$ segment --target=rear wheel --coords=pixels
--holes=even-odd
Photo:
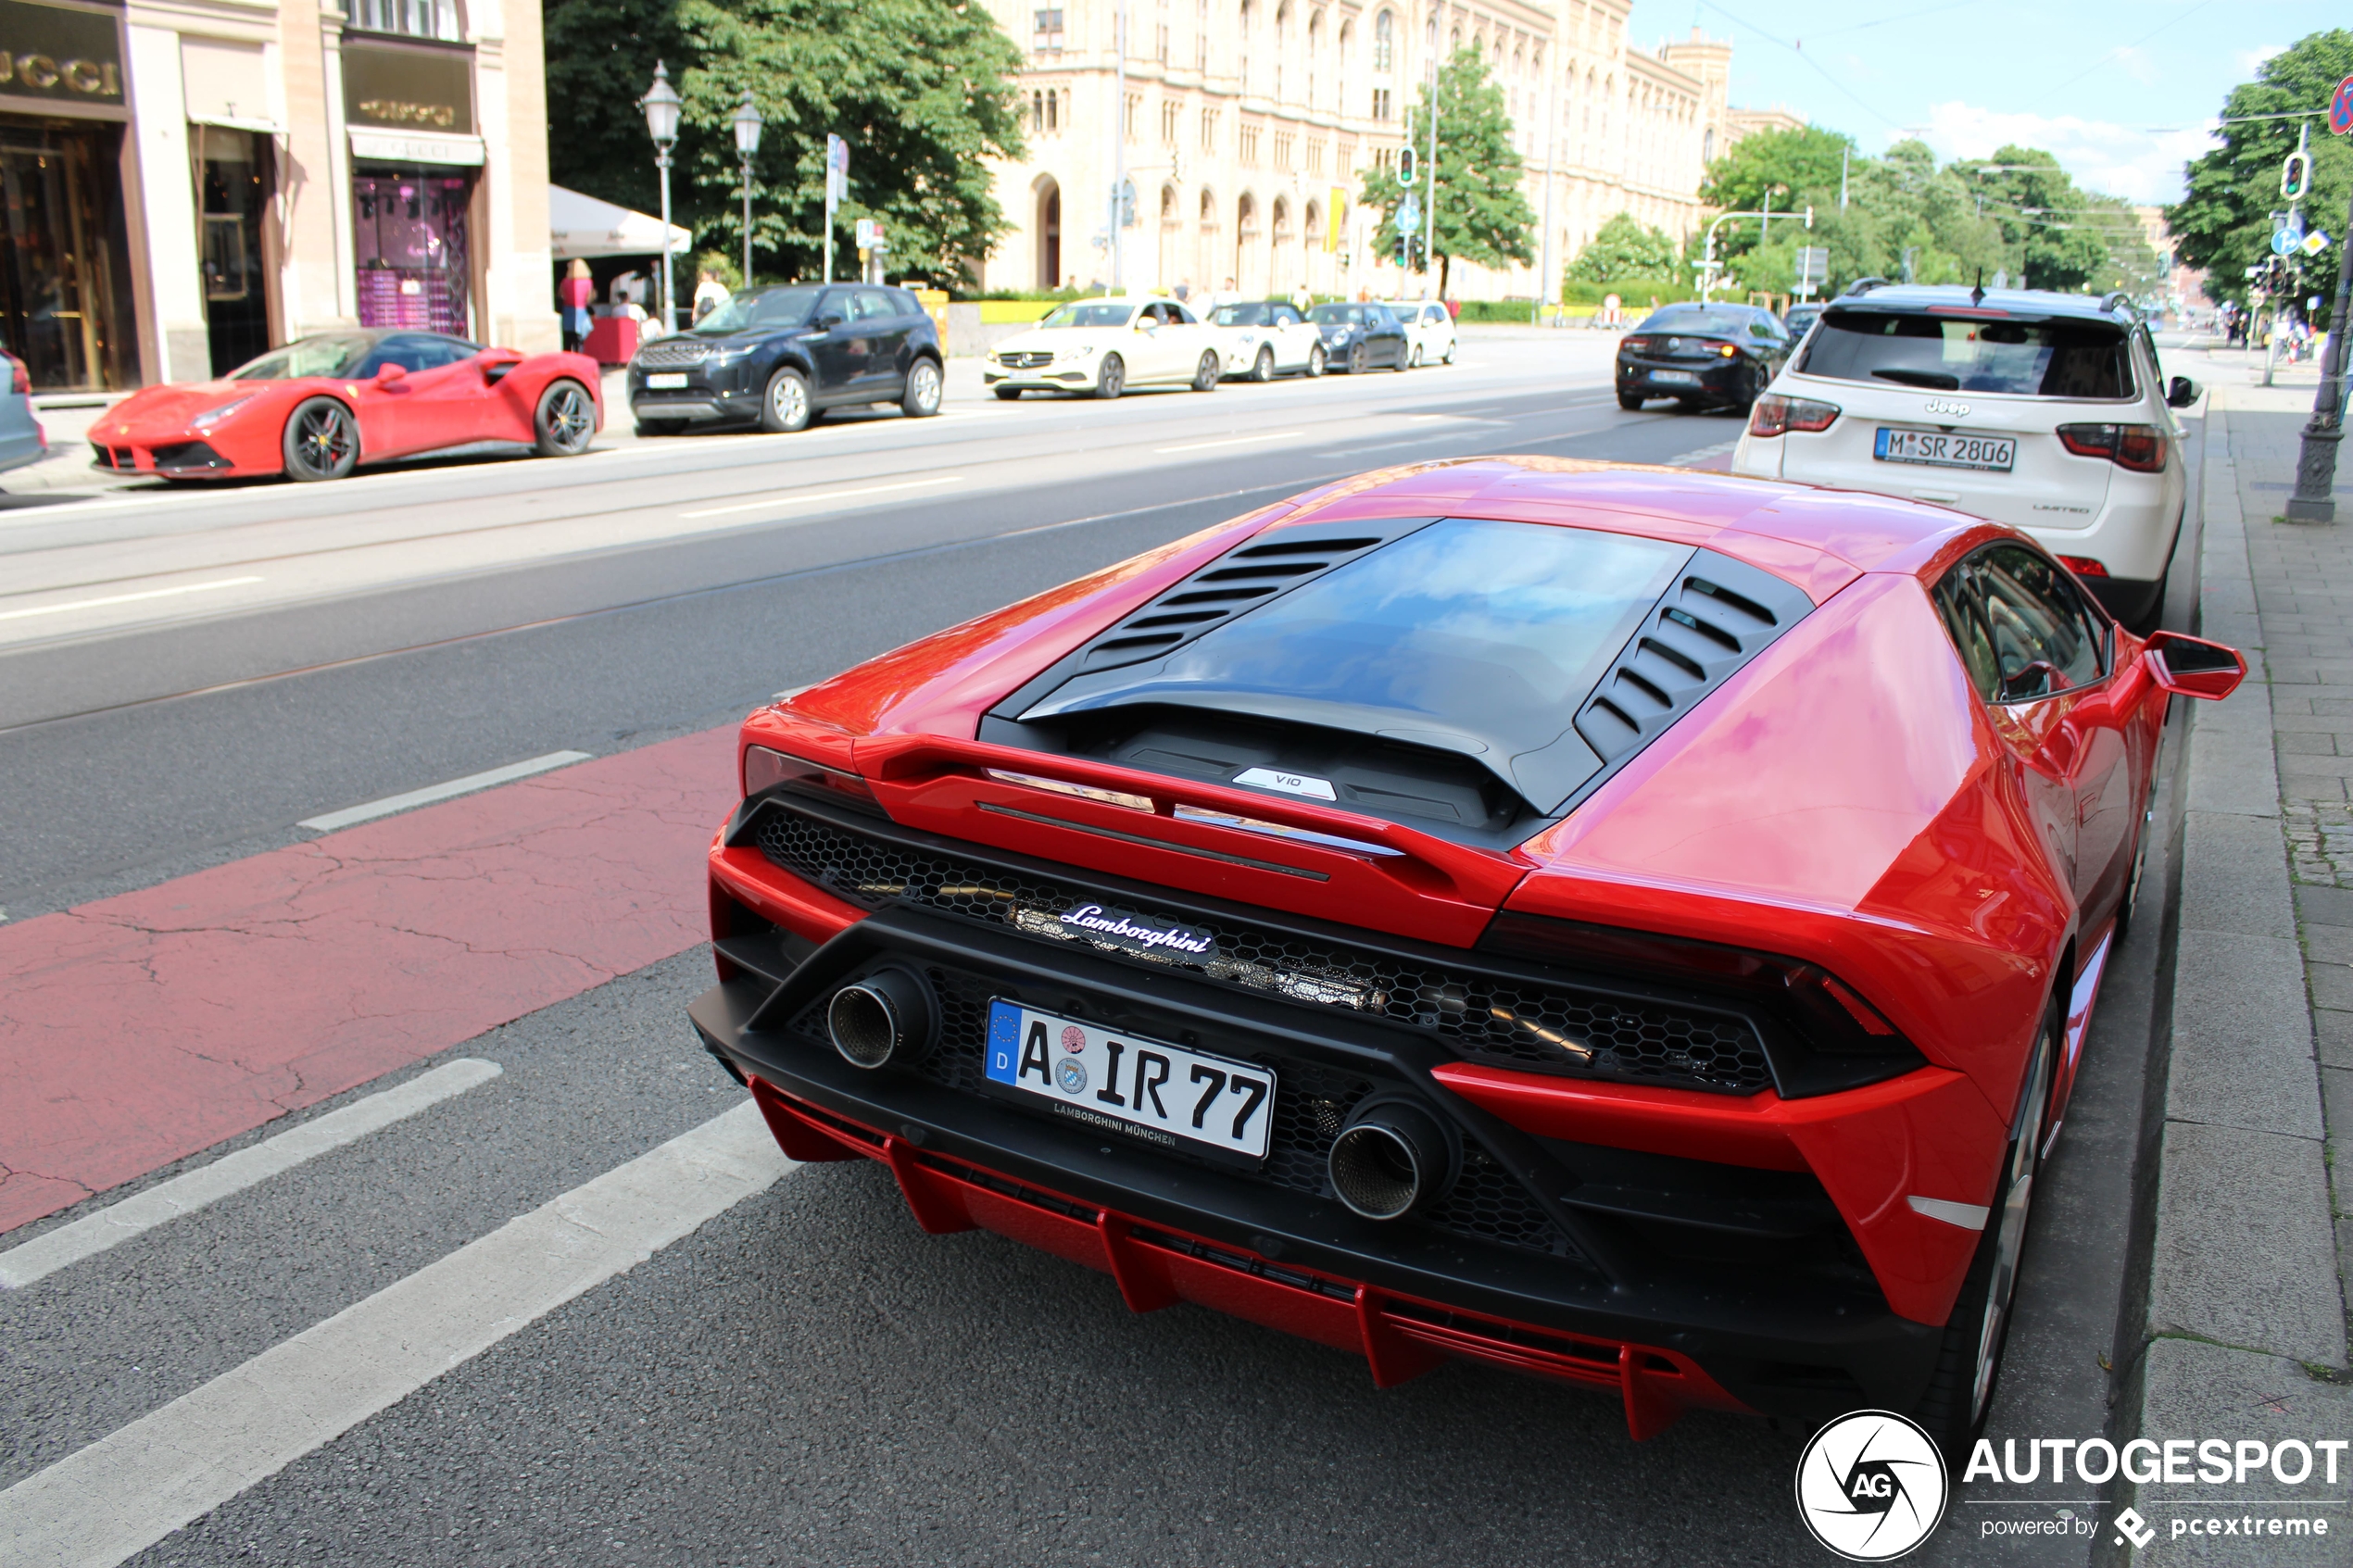
[[[1190,384],[1194,392],[1211,392],[1218,386],[1221,371],[1220,355],[1214,350],[1207,350],[1202,354],[1197,365],[1196,374]],[[1263,351],[1262,357],[1271,367],[1271,351]],[[1257,379],[1271,379],[1271,370],[1269,376]]]
[[[1104,357],[1101,364],[1093,395],[1101,400],[1115,400],[1123,394],[1125,385],[1124,361],[1116,354]]]
[[[1307,363],[1306,374],[1312,379],[1323,377],[1327,368],[1327,357],[1322,345],[1318,343],[1311,346]]]
[[[1416,343],[1411,349],[1411,362],[1414,367],[1418,368],[1423,365],[1425,358],[1423,346]]]
[[[1252,365],[1251,380],[1262,383],[1270,383],[1276,376],[1276,364],[1274,352],[1271,346],[1262,346]]]
[[[813,411],[808,383],[796,370],[781,369],[771,377],[764,392],[761,418],[761,428],[772,433],[789,433],[800,431],[810,423]]]
[[[352,472],[359,454],[359,441],[355,418],[346,406],[331,396],[313,396],[298,405],[287,420],[281,446],[286,477],[298,482],[317,482],[342,478]]]
[[[1985,1230],[1944,1335],[1935,1372],[1915,1415],[1954,1465],[1964,1464],[1990,1409],[2009,1327],[2063,1027],[2063,1010],[2056,995],[2047,1010],[2029,1066]]]
[[[938,413],[943,399],[944,383],[939,364],[926,358],[917,358],[910,370],[900,407],[907,416],[916,418],[928,417]]]
[[[543,391],[535,416],[535,450],[542,457],[571,457],[585,451],[595,436],[597,425],[595,403],[585,388],[576,382],[560,379]]]

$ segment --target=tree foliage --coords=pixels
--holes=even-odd
[[[2233,89],[2221,110],[2224,119],[2244,121],[2221,126],[2218,147],[2187,165],[2185,198],[2165,212],[2181,260],[2211,272],[2209,289],[2217,297],[2242,288],[2246,269],[2270,257],[2271,213],[2289,205],[2280,195],[2282,163],[2297,144],[2297,120],[2252,119],[2325,108],[2335,85],[2353,71],[2353,31],[2341,29],[2313,33],[2262,64],[2255,80]],[[2342,243],[2348,199],[2353,199],[2353,144],[2325,132],[2325,120],[2314,120],[2309,145],[2314,163],[2312,192],[2303,204],[2309,226],[2322,228]],[[2321,270],[2334,271],[2335,251],[2330,250]]]
[[[1411,257],[1426,265],[1425,245],[1433,248],[1440,266],[1440,295],[1444,295],[1454,257],[1490,268],[1533,261],[1532,232],[1538,219],[1522,191],[1523,163],[1513,145],[1503,90],[1492,82],[1481,52],[1466,45],[1446,61],[1439,72],[1436,124],[1438,151],[1435,214],[1424,213],[1425,232],[1414,236]],[[1358,206],[1380,210],[1383,218],[1373,243],[1384,254],[1396,255],[1400,236],[1395,219],[1405,195],[1393,171],[1375,168],[1365,177]],[[1420,101],[1406,113],[1405,139],[1427,157],[1429,143],[1428,84],[1423,84]],[[1427,173],[1414,189],[1417,204],[1429,196]]]
[[[1838,190],[1843,156],[1855,151],[1851,137],[1808,126],[1794,129],[1772,128],[1742,138],[1707,167],[1700,193],[1702,203],[1720,212],[1760,210],[1768,192],[1776,209],[1790,208],[1801,193]]]
[[[1673,279],[1679,271],[1676,242],[1662,231],[1643,225],[1629,212],[1620,211],[1606,220],[1567,270],[1571,281],[1607,284],[1633,280]]]
[[[674,216],[706,244],[740,254],[743,182],[730,121],[746,87],[766,123],[751,169],[754,270],[762,277],[816,276],[824,245],[824,153],[829,132],[850,144],[849,198],[837,212],[837,276],[856,267],[847,231],[861,217],[883,220],[895,273],[960,281],[964,259],[983,256],[1008,223],[993,197],[986,157],[1017,157],[1024,152],[1015,75],[1022,58],[984,6],[953,0],[547,0],[551,177],[558,182],[646,210],[654,203],[653,155],[635,104],[651,80],[651,60],[665,58],[685,102],[673,180]]]

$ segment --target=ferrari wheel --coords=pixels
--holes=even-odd
[[[1371,359],[1368,344],[1360,342],[1351,349],[1348,359],[1348,372],[1353,375],[1369,373]]]
[[[900,407],[907,416],[913,418],[930,417],[938,413],[943,400],[944,383],[939,364],[927,358],[917,358],[910,370]]]
[[[1115,400],[1122,395],[1125,385],[1124,361],[1116,354],[1107,356],[1101,360],[1093,395],[1101,400]]]
[[[1276,370],[1275,355],[1271,346],[1262,346],[1253,363],[1251,377],[1252,381],[1262,383],[1269,383],[1275,379]]]
[[[1935,1370],[1916,1414],[1953,1463],[1964,1461],[1989,1411],[2010,1322],[2064,1023],[2062,1006],[2056,996],[2047,1010],[2031,1059],[1992,1205],[1979,1247],[1944,1333]]]
[[[1198,363],[1196,374],[1191,383],[1191,390],[1198,392],[1214,391],[1220,381],[1220,358],[1215,350],[1204,352]],[[1265,356],[1271,365],[1271,352]]]
[[[585,388],[572,381],[560,379],[542,392],[535,417],[535,450],[542,457],[571,457],[585,452],[597,433],[596,407]]]
[[[1325,374],[1327,367],[1327,358],[1322,344],[1312,345],[1307,362],[1306,375],[1311,379],[1319,378]]]
[[[344,404],[329,396],[314,396],[299,404],[288,420],[283,439],[283,466],[286,477],[298,482],[316,482],[344,478],[353,470],[359,454],[359,433],[353,414]]]
[[[799,372],[790,369],[776,370],[768,383],[763,396],[761,419],[761,428],[772,433],[791,433],[802,430],[811,422],[812,408],[808,383]]]

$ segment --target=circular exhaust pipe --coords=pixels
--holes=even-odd
[[[828,1034],[841,1057],[863,1070],[906,1064],[919,1059],[930,1047],[934,1035],[936,1012],[928,986],[918,975],[903,968],[888,966],[837,991],[827,1010]]]
[[[1455,1141],[1435,1115],[1410,1100],[1382,1099],[1361,1105],[1334,1140],[1327,1158],[1327,1172],[1334,1192],[1350,1210],[1374,1221],[1394,1220],[1434,1205],[1452,1185],[1457,1162]]]

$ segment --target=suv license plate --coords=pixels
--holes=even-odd
[[[1952,434],[1879,427],[1876,437],[1875,458],[1882,461],[2009,472],[2014,466],[2015,438]]]
[[[685,372],[658,372],[648,374],[644,383],[649,390],[662,390],[684,389],[688,385],[689,378]]]
[[[1689,371],[1667,370],[1654,370],[1649,372],[1649,379],[1654,382],[1679,384],[1696,384],[1699,380],[1697,374]]]
[[[1277,1079],[1263,1068],[1042,1012],[1003,999],[991,999],[985,1074],[991,1083],[1050,1102],[1058,1115],[1159,1146],[1263,1160],[1268,1148]]]

